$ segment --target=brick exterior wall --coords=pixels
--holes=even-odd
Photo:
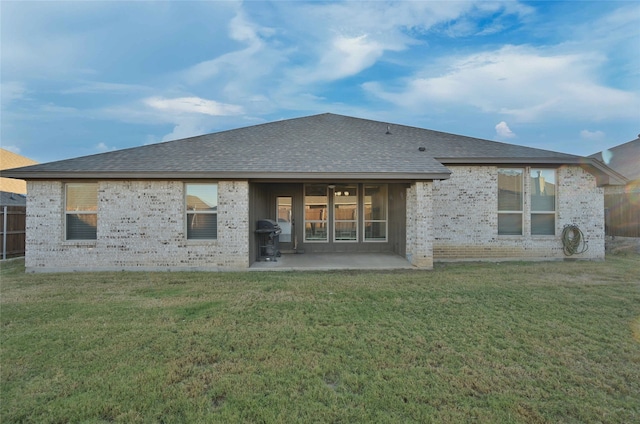
[[[433,241],[434,211],[432,197],[432,182],[415,182],[407,190],[406,203],[407,203],[406,226],[406,257],[409,262],[416,267],[429,269],[433,268]]]
[[[498,193],[497,186],[498,166],[448,166],[452,171],[451,179],[433,182],[434,233],[433,254],[435,261],[471,260],[546,259],[565,259],[561,238],[564,224],[577,224],[588,242],[588,251],[571,258],[590,259],[604,259],[604,221],[603,190],[596,186],[595,178],[578,166],[562,167],[557,170],[556,197],[556,236],[532,236],[530,232],[529,195],[530,191],[528,173],[525,174],[524,236],[499,236],[497,215]]]
[[[98,218],[97,241],[64,241],[64,183],[54,181],[33,181],[28,183],[26,251],[25,263],[28,272],[46,272],[84,270],[241,270],[249,268],[249,243],[253,235],[249,225],[249,185],[247,181],[219,181],[218,186],[218,239],[213,241],[186,240],[184,183],[180,181],[102,181],[98,183]],[[588,242],[589,251],[572,257],[582,259],[604,259],[604,202],[603,189],[596,186],[595,178],[578,166],[562,167],[557,170],[556,193],[556,236],[530,236],[529,178],[525,178],[524,236],[498,236],[497,231],[497,188],[498,166],[450,166],[452,174],[449,180],[416,182],[407,189],[406,204],[406,259],[416,267],[430,269],[435,261],[535,259],[565,259],[560,235],[565,224],[577,224]]]
[[[184,196],[184,183],[180,181],[101,181],[98,185],[98,218],[97,241],[65,241],[64,228],[64,184],[60,182],[36,181],[28,183],[26,256],[25,263],[28,272],[87,270],[235,270],[249,268],[248,181],[222,181],[218,183],[218,239],[213,241],[187,240],[186,235]]]

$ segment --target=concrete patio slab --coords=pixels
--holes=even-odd
[[[305,270],[363,270],[416,269],[403,257],[390,253],[316,253],[312,254],[284,254],[275,261],[254,262],[249,269],[251,271],[282,271]]]

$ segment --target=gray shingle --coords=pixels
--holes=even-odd
[[[446,178],[450,173],[445,164],[466,162],[471,163],[579,163],[581,157],[406,126],[387,123],[332,114],[321,114],[312,116],[279,121],[173,141],[38,165],[10,171],[12,177],[25,179],[50,177],[85,178],[94,175],[101,178],[144,177],[169,177],[253,178],[348,177],[365,176],[369,178]]]
[[[640,137],[633,140],[592,155],[590,157],[607,164],[612,169],[630,180],[640,180]]]

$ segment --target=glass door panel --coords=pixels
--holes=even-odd
[[[338,242],[342,241],[357,242],[358,238],[357,230],[358,216],[358,198],[357,185],[337,185],[334,190],[334,240]]]
[[[327,228],[328,218],[327,214],[328,208],[327,185],[305,185],[304,209],[305,227],[304,240],[307,242],[328,242],[328,233]]]
[[[277,197],[277,221],[282,231],[279,237],[279,243],[292,243],[293,225],[293,220],[292,197]]]

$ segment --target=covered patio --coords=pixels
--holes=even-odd
[[[413,266],[404,258],[398,255],[391,253],[313,253],[295,254],[284,254],[275,261],[266,261],[254,262],[249,269],[251,271],[289,271],[312,270],[382,270],[405,269],[418,269]]]

